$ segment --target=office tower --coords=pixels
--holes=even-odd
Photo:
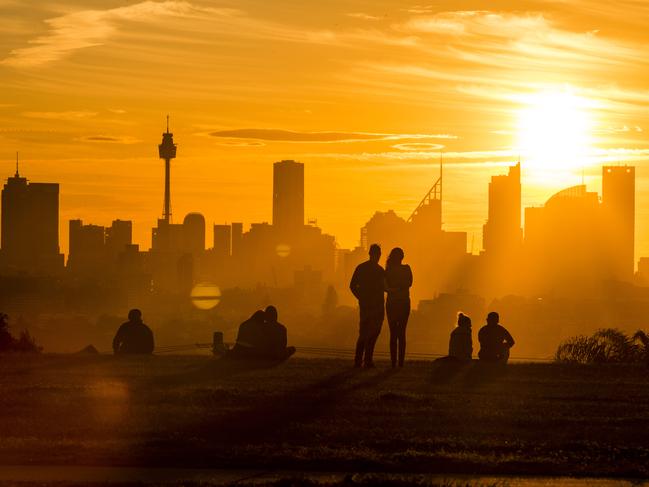
[[[4,266],[13,270],[40,273],[56,273],[63,269],[63,256],[59,250],[59,185],[54,183],[29,183],[27,179],[19,175],[17,165],[15,175],[7,180],[2,191],[1,234],[2,261]]]
[[[291,160],[284,160],[273,164],[273,227],[277,230],[279,238],[286,238],[290,240],[296,237],[304,225],[304,164]]]
[[[191,253],[196,254],[205,250],[205,220],[202,214],[196,213],[189,213],[184,218],[183,223],[185,239],[184,250]]]
[[[215,224],[213,227],[213,249],[216,254],[222,257],[226,257],[231,255],[231,245],[232,227],[229,225],[223,225]]]
[[[166,132],[162,134],[162,142],[159,146],[159,157],[165,160],[165,178],[164,199],[163,220],[169,224],[171,220],[170,182],[170,160],[176,157],[176,151],[177,147],[173,140],[173,133],[169,133],[169,116],[167,116],[167,128]]]
[[[483,228],[483,247],[486,252],[492,254],[503,255],[519,248],[522,236],[521,223],[521,197],[520,162],[514,166],[510,166],[508,175],[492,176],[489,186],[488,219]]]
[[[604,221],[609,247],[609,261],[611,268],[611,278],[629,282],[633,279],[634,267],[635,205],[635,168],[630,166],[604,166],[602,177],[602,208],[605,220]]]
[[[231,252],[232,256],[239,256],[241,251],[242,243],[243,227],[243,223],[239,222],[233,222],[231,225],[232,230],[231,243]]]
[[[106,265],[105,238],[105,228],[102,226],[89,224],[84,225],[81,219],[69,220],[69,252],[67,266],[71,271],[90,275],[94,273],[101,272]]]
[[[543,207],[525,208],[525,272],[517,267],[516,272],[525,274],[524,283],[533,292],[541,294],[551,292],[557,295],[575,295],[579,293],[587,295],[594,292],[607,277],[608,260],[605,253],[606,245],[602,238],[606,231],[603,224],[599,196],[596,192],[589,192],[585,185],[577,185],[558,192],[546,201]]]
[[[113,221],[110,227],[106,228],[105,233],[105,244],[107,252],[112,256],[116,256],[125,251],[128,246],[132,244],[132,221],[118,220]]]

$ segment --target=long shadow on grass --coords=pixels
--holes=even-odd
[[[478,361],[465,362],[445,361],[435,361],[432,365],[429,381],[433,384],[454,384],[469,388],[480,387],[496,381],[505,375],[506,371],[506,366],[501,364],[495,364],[485,363]]]
[[[284,363],[285,360],[278,361],[262,360],[238,360],[222,358],[220,359],[208,360],[207,362],[197,367],[192,365],[189,369],[179,373],[162,375],[157,376],[147,379],[143,385],[148,386],[168,387],[181,386],[185,386],[189,384],[210,383],[225,378],[234,376],[243,373],[274,368]]]
[[[295,389],[281,394],[268,396],[260,394],[259,400],[236,411],[226,411],[220,415],[218,410],[212,415],[199,419],[183,428],[181,439],[150,439],[149,443],[157,452],[156,458],[143,458],[145,463],[170,462],[174,464],[214,465],[214,461],[229,467],[228,461],[222,455],[231,447],[259,444],[263,443],[279,445],[284,442],[302,441],[301,435],[310,433],[299,432],[299,425],[314,421],[330,412],[336,404],[345,400],[353,393],[372,387],[388,378],[393,372],[389,370],[378,372],[347,370],[335,374],[302,388]],[[163,455],[172,455],[168,459],[160,458],[161,451]],[[237,459],[232,457],[231,461],[236,463]],[[353,380],[359,376],[361,380]],[[221,455],[221,461],[217,459]]]

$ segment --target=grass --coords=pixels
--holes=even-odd
[[[443,370],[429,362],[411,362],[395,373],[383,362],[374,370],[352,370],[348,361],[329,359],[296,359],[270,368],[248,367],[199,356],[171,356],[140,358],[118,358],[110,356],[50,355],[32,356],[0,355],[0,463],[7,465],[42,464],[148,466],[327,471],[544,475],[647,477],[649,473],[649,447],[646,430],[649,419],[649,375],[645,366],[589,366],[550,364],[513,364],[504,369],[485,369],[474,364],[459,370]]]

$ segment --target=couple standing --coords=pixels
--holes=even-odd
[[[379,263],[382,248],[377,244],[372,244],[369,249],[369,260],[357,266],[350,282],[350,289],[359,302],[360,316],[359,337],[356,345],[355,358],[355,367],[374,368],[373,357],[374,347],[379,336],[386,311],[390,330],[390,351],[392,367],[403,366],[406,346],[406,328],[410,311],[409,289],[412,285],[413,278],[410,267],[402,263],[405,254],[401,248],[394,248],[388,257],[385,270]],[[384,307],[384,295],[387,291],[387,302]]]

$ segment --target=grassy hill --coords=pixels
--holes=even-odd
[[[443,369],[430,362],[409,362],[403,370],[392,371],[384,361],[374,370],[353,370],[349,361],[336,359],[297,359],[272,367],[249,367],[200,356],[159,356],[139,358],[120,358],[109,356],[51,355],[34,356],[0,355],[0,464],[51,464],[294,469],[292,470],[510,474],[577,475],[646,477],[649,473],[649,376],[647,368],[626,366],[571,366],[552,364],[513,364],[504,369],[485,369],[476,363],[459,370]]]

